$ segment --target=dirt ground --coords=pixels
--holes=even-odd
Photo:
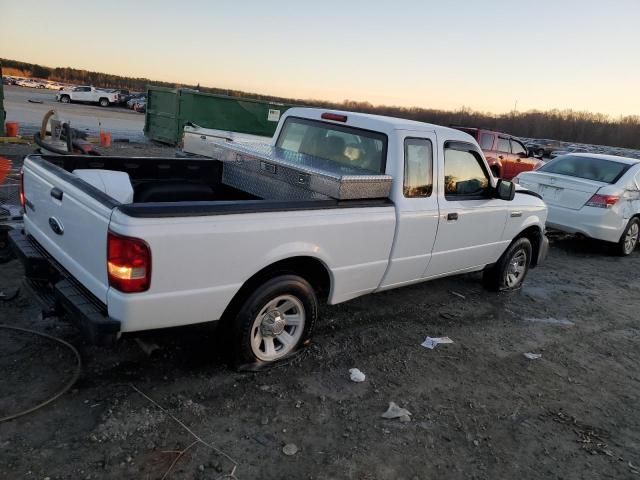
[[[359,298],[341,305],[323,308],[311,345],[289,364],[261,373],[239,373],[228,368],[216,350],[214,328],[194,327],[152,332],[143,336],[144,347],[159,347],[147,355],[133,336],[126,336],[113,348],[87,346],[72,326],[56,318],[41,319],[39,306],[22,293],[14,300],[0,302],[0,323],[34,329],[66,340],[78,348],[83,362],[80,380],[54,403],[23,417],[0,424],[0,479],[162,479],[177,458],[166,479],[220,479],[233,470],[237,479],[548,479],[640,479],[640,358],[639,339],[640,251],[622,260],[597,243],[555,237],[547,263],[530,273],[523,290],[508,294],[486,293],[475,273]],[[52,396],[73,375],[75,363],[72,353],[48,340],[0,329],[0,417],[28,408]],[[0,290],[7,292],[20,285],[21,265],[14,261],[0,266]],[[380,418],[391,400],[412,413],[410,422]],[[426,336],[449,336],[454,343],[428,350],[420,345]],[[365,383],[351,383],[348,370],[356,366],[366,374]],[[283,446],[293,443],[299,449],[293,456],[284,455]],[[527,352],[543,354],[537,361],[523,357]],[[185,426],[204,441],[199,444]]]

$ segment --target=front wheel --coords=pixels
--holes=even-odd
[[[65,103],[66,104],[70,103],[70,97],[66,95],[65,95],[60,98],[61,103]]]
[[[317,299],[313,287],[302,277],[295,275],[282,275],[269,280],[255,290],[246,300],[236,316],[232,331],[232,354],[234,363],[238,366],[273,364],[292,355],[310,338],[318,313]]]
[[[635,249],[637,247],[640,235],[640,220],[637,218],[632,218],[622,235],[617,247],[618,253],[621,256],[629,256]]]
[[[494,266],[484,272],[483,282],[487,288],[496,291],[504,291],[515,290],[521,287],[528,272],[530,265],[533,251],[531,243],[528,238],[522,237],[513,242],[500,258]]]

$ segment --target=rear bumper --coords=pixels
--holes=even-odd
[[[121,328],[120,322],[109,317],[106,306],[85,289],[82,285],[44,251],[42,247],[31,237],[26,235],[20,230],[12,230],[8,235],[10,243],[17,256],[24,265],[25,273],[25,284],[35,297],[48,309],[58,314],[64,313],[75,323],[89,342],[97,344],[112,343],[117,337]]]
[[[622,217],[615,209],[605,209],[594,207],[583,207],[579,210],[570,209],[552,205],[548,205],[548,215],[546,225],[550,228],[572,234],[581,234],[587,237],[610,242],[618,242],[626,225],[626,221]]]

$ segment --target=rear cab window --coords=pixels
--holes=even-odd
[[[609,160],[599,158],[566,155],[560,156],[544,165],[538,171],[543,172],[558,174],[611,184],[616,183],[627,171],[632,166],[630,164]]]
[[[386,165],[387,145],[387,138],[385,134],[348,126],[295,117],[287,117],[276,143],[276,147],[286,150],[330,161],[346,167],[352,168],[365,174],[384,174]]]

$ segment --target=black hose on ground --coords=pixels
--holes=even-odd
[[[9,421],[33,412],[53,402],[65,393],[75,384],[81,373],[82,365],[81,357],[77,349],[69,343],[59,338],[38,331],[6,325],[0,325],[0,329],[5,329],[36,335],[59,343],[70,349],[76,357],[77,365],[76,369],[72,377],[64,386],[60,391],[45,401],[40,403],[35,406],[11,415],[0,418],[0,423],[7,421]]]

